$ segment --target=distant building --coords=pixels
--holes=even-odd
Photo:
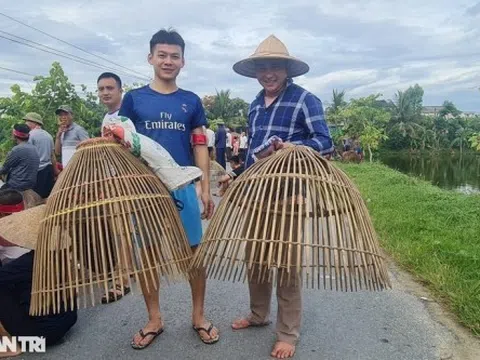
[[[443,107],[444,106],[441,105],[437,106],[424,106],[422,109],[422,115],[426,116],[430,116],[434,117],[438,116]],[[474,117],[478,115],[478,113],[474,112],[460,112],[462,113],[458,116],[462,118],[467,118]],[[449,114],[445,117],[449,119],[454,117],[450,114]]]

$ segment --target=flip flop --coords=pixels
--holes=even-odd
[[[217,333],[217,337],[212,339],[211,336],[211,332],[214,326],[210,321],[210,325],[208,329],[206,329],[202,327],[195,327],[194,325],[192,326],[199,336],[201,341],[206,344],[213,344],[219,341],[219,336]],[[210,339],[205,339],[201,336],[200,331],[204,331],[209,337],[210,335]]]
[[[139,345],[134,342],[132,338],[132,340],[131,345],[133,349],[140,350],[145,348],[149,346],[156,338],[157,337],[163,333],[164,329],[163,327],[156,332],[149,332],[145,334],[144,335],[143,329],[140,329],[139,332],[138,332],[142,339],[142,341],[145,337],[150,336],[152,336],[151,340],[147,343],[144,345]]]
[[[121,292],[121,287],[120,285],[116,285],[115,289],[110,289],[108,292],[108,299],[106,293],[102,298],[102,304],[105,304],[113,302],[120,300],[123,296],[127,295],[131,291],[130,287],[128,287],[124,286],[124,290],[123,295],[121,294],[117,294],[116,299],[115,296],[114,291],[116,290]]]

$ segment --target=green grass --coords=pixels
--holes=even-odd
[[[382,246],[400,266],[412,273],[432,290],[437,298],[457,316],[460,322],[470,329],[475,335],[480,335],[480,196],[469,196],[454,192],[440,189],[424,181],[407,176],[382,165],[365,163],[360,165],[336,163],[357,185],[367,205]]]

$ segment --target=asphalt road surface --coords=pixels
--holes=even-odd
[[[143,299],[137,290],[116,303],[80,310],[78,322],[67,335],[61,344],[47,349],[47,354],[25,354],[24,359],[113,359],[117,360],[134,358],[179,360],[194,359],[268,359],[274,339],[274,326],[233,332],[229,326],[233,318],[248,313],[248,292],[245,284],[238,284],[216,281],[208,281],[206,314],[221,331],[221,340],[215,345],[203,345],[191,327],[190,316],[191,305],[189,288],[186,283],[166,286],[161,289],[161,306],[165,323],[165,332],[153,342],[151,346],[143,350],[133,350],[130,346],[132,335],[146,323],[146,312]],[[458,337],[437,319],[428,308],[428,303],[410,292],[399,279],[397,271],[391,272],[394,289],[379,293],[341,293],[312,290],[304,290],[304,312],[302,333],[295,359],[310,360],[417,360],[463,359],[453,355],[452,349],[457,345]],[[275,324],[276,302],[273,296],[272,303],[272,319]]]

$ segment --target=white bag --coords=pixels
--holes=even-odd
[[[168,151],[158,143],[148,137],[138,133],[136,131],[132,121],[125,117],[120,116],[109,119],[108,123],[102,130],[105,136],[112,136],[126,147],[134,156],[139,157],[145,160],[154,172],[167,187],[171,191],[175,190],[189,184],[193,181],[202,177],[203,173],[200,168],[192,166],[182,166],[178,165]]]

